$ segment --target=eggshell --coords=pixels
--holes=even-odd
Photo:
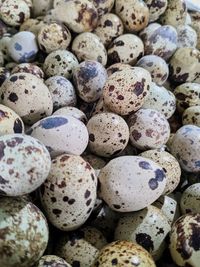
[[[187,189],[183,191],[181,198],[180,205],[182,214],[190,213],[200,213],[200,183],[197,183],[190,185]]]
[[[46,255],[42,257],[41,257],[37,266],[35,267],[48,267],[46,266],[51,267],[71,267],[71,265],[69,264],[63,259],[57,256],[53,255]]]

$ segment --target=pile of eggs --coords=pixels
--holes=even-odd
[[[194,10],[191,0],[27,0],[0,0],[0,267],[133,267],[199,267],[200,263],[200,44],[200,11]]]

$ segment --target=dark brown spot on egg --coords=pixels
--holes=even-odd
[[[137,141],[141,138],[142,134],[138,132],[138,131],[134,129],[131,134],[134,140]]]
[[[95,137],[94,134],[89,134],[89,139],[92,143],[93,142],[95,141]]]
[[[151,252],[154,248],[153,242],[150,235],[149,235],[145,233],[140,233],[136,234],[136,242],[148,251]]]
[[[118,262],[117,258],[114,258],[114,260],[113,258],[111,262],[112,266],[114,266],[118,264]]]
[[[58,209],[54,209],[52,210],[53,214],[54,214],[58,216],[62,213],[62,211]]]
[[[69,199],[68,202],[69,205],[73,205],[75,203],[75,199]]]
[[[134,90],[133,91],[136,96],[138,96],[142,94],[144,90],[144,86],[145,80],[144,77],[140,83],[139,81],[134,84]]]
[[[7,98],[12,102],[16,102],[18,99],[18,97],[16,93],[10,93],[9,97]]]
[[[6,147],[3,141],[0,141],[0,161],[4,156],[4,151]]]
[[[84,195],[84,196],[86,199],[90,196],[91,192],[88,190],[87,189]]]
[[[13,129],[14,131],[14,133],[22,133],[23,129],[23,126],[21,121],[19,118],[15,120]]]
[[[156,179],[152,178],[153,179],[150,179],[148,183],[150,188],[150,189],[154,190],[157,189],[158,185],[158,181]]]
[[[0,175],[0,184],[3,184],[4,185],[9,183],[9,181],[5,179]]]

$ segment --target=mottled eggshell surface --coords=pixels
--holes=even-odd
[[[137,111],[141,107],[144,102],[146,96],[150,87],[151,81],[151,77],[148,71],[142,68],[136,67],[128,68],[121,71],[113,73],[108,79],[104,87],[103,93],[104,101],[105,105],[112,111],[120,115],[127,115],[134,111]]]
[[[189,212],[196,213],[200,213],[200,183],[195,183],[187,188],[183,193],[181,197],[181,199],[180,203],[181,209],[182,214],[191,213]]]
[[[192,125],[186,125],[182,127],[175,133],[175,134],[172,140],[172,142],[170,147],[172,155],[174,155],[177,159],[184,170],[190,172],[199,172],[200,170],[199,150],[200,148],[200,128],[196,126]]]
[[[124,156],[113,159],[100,171],[100,173],[98,177],[100,182],[100,187],[99,194],[104,200],[112,209],[117,211],[124,212],[136,211],[142,209],[146,207],[152,203],[163,193],[166,183],[166,177],[164,172],[162,168],[156,163],[148,159],[142,157],[134,156]]]
[[[85,124],[87,122],[87,118],[86,116],[80,109],[73,107],[67,106],[69,107],[63,107],[54,112],[53,115],[65,115],[63,116],[69,115],[75,118],[80,120],[81,121]]]
[[[11,109],[5,106],[0,104],[0,136],[8,134],[19,133],[24,133],[24,124],[21,118]]]
[[[44,181],[48,175],[50,168],[51,162],[49,154],[47,150],[44,145],[37,140],[29,136],[24,135],[20,134],[11,134],[9,135],[5,135],[0,137],[0,174],[1,172],[0,181],[0,195],[17,196],[30,193],[40,186]]]
[[[27,73],[17,73],[10,76],[3,84],[1,88],[1,96],[2,104],[7,106],[13,110],[22,118],[24,122],[28,124],[32,124],[44,117],[51,115],[53,108],[53,104],[51,95],[47,87],[43,82],[43,80],[36,77],[35,75]]]
[[[0,265],[3,267],[15,267],[13,266],[24,267],[31,266],[37,262],[43,254],[46,248],[48,241],[48,228],[46,220],[44,216],[40,210],[36,206],[30,202],[25,201],[23,198],[5,198],[1,198],[0,205],[0,234],[1,238],[0,247]]]
[[[109,267],[113,266],[128,267],[136,266],[141,267],[156,267],[156,266],[152,258],[148,252],[139,245],[126,241],[118,241],[111,243],[105,247],[100,251],[99,255],[96,260],[92,267]]]
[[[197,126],[200,127],[200,106],[192,106],[188,108],[184,111],[184,112],[182,116],[182,121],[183,125],[192,124]]]
[[[153,0],[144,0],[144,1],[149,9],[149,21],[152,22],[157,20],[160,16],[161,15],[164,13],[166,9],[168,4],[168,0],[161,0],[157,1]]]
[[[52,165],[50,173],[48,178],[42,186],[40,191],[42,203],[46,214],[51,223],[61,230],[68,231],[73,230],[81,226],[88,218],[94,206],[96,199],[97,178],[96,178],[94,169],[90,165],[89,163],[85,161],[79,156],[75,156],[67,154],[62,155],[57,157],[52,161]]]
[[[12,69],[11,74],[18,73],[29,73],[35,75],[39,78],[43,79],[44,77],[44,73],[41,68],[34,64],[30,63],[22,63],[17,65]]]
[[[119,220],[117,228],[115,230],[115,240],[124,240],[131,241],[140,245],[148,251],[152,255],[155,260],[158,260],[161,256],[165,248],[165,239],[171,228],[169,224],[166,216],[157,208],[151,205],[141,211],[133,213],[129,213]]]
[[[69,264],[63,259],[57,256],[53,255],[46,255],[42,257],[41,257],[37,266],[35,267],[71,267],[71,265]]]
[[[188,266],[197,267],[199,266],[200,258],[199,238],[200,226],[200,214],[198,213],[196,214],[191,214],[185,215],[179,218],[174,224],[171,231],[170,236],[170,246],[169,246],[172,258],[177,265],[182,266]]]
[[[65,115],[53,115],[35,123],[28,131],[27,133],[36,138],[46,145],[49,151],[52,156],[58,155],[64,153],[68,153],[77,155],[81,155],[87,147],[88,141],[88,132],[86,126],[79,120],[69,115],[63,116]]]

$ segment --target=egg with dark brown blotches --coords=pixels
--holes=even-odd
[[[71,265],[69,264],[63,259],[57,256],[53,255],[45,255],[41,257],[37,266],[35,267],[71,267]]]
[[[144,0],[144,1],[149,9],[149,21],[152,22],[158,20],[160,16],[164,13],[166,9],[168,4],[168,0],[161,0],[157,1],[153,0]]]
[[[46,214],[51,223],[58,228],[65,231],[69,231],[74,230],[78,228],[83,225],[90,215],[95,204],[96,199],[97,181],[94,170],[89,163],[84,160],[79,156],[77,156],[66,154],[62,154],[61,156],[57,156],[52,162],[50,173],[48,177],[41,188],[40,193],[42,204]]]
[[[95,6],[98,12],[99,16],[100,17],[107,13],[109,13],[112,9],[115,3],[115,0],[93,0]]]
[[[146,207],[152,203],[161,196],[165,187],[166,183],[166,177],[163,169],[156,163],[149,159],[143,157],[135,156],[122,156],[116,158],[112,160],[103,168],[102,168],[98,177],[100,184],[99,191],[99,195],[109,206],[112,209],[119,212],[127,212],[136,211],[142,209]]]
[[[47,222],[44,216],[40,210],[33,204],[29,202],[22,198],[12,198],[2,197],[0,203],[0,234],[1,238],[0,247],[0,265],[6,267],[11,267],[15,266],[22,267],[32,266],[32,265],[37,263],[40,258],[43,254],[47,246],[49,234]]]

